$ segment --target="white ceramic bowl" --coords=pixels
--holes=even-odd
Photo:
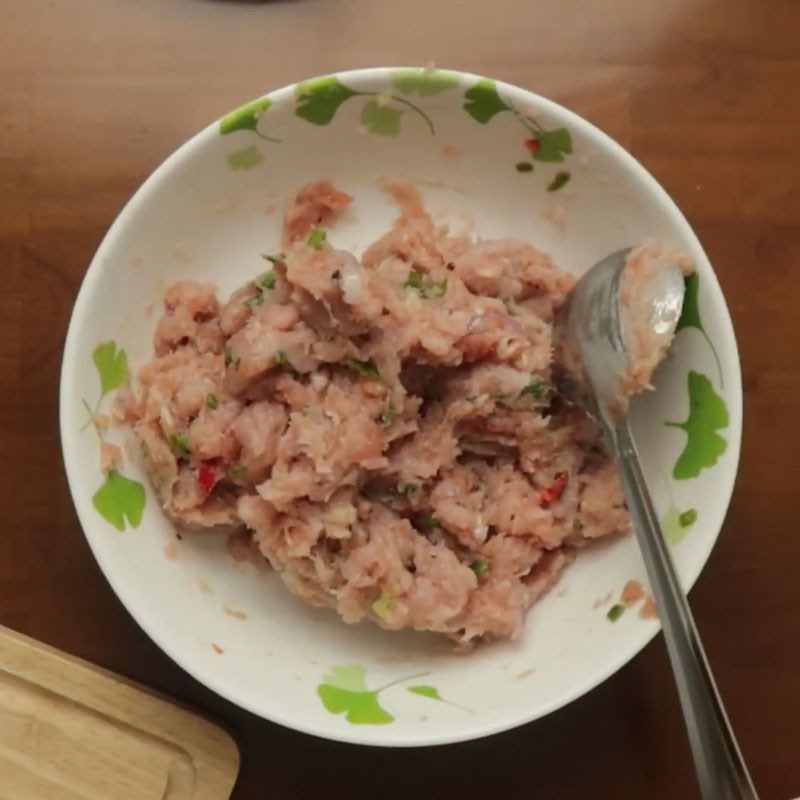
[[[310,178],[329,177],[356,199],[353,207],[329,234],[335,245],[358,250],[388,227],[395,211],[375,183],[380,175],[416,179],[433,214],[460,227],[471,222],[481,237],[516,236],[528,239],[577,274],[604,255],[650,237],[675,241],[694,260],[699,280],[671,357],[658,372],[657,391],[636,402],[633,414],[648,481],[673,543],[672,553],[685,588],[693,585],[718,535],[734,484],[741,433],[741,381],[737,350],[728,311],[710,264],[686,220],[656,181],[622,148],[580,117],[529,91],[466,74],[382,68],[351,72],[281,89],[209,126],[183,146],[152,174],[116,219],[93,260],[76,301],[65,348],[60,403],[62,443],[71,491],[85,534],[104,574],[131,614],[159,646],[194,677],[234,703],[275,722],[324,737],[372,745],[431,745],[480,737],[534,720],[587,692],[630,660],[658,630],[657,621],[640,619],[633,609],[612,623],[606,614],[627,579],[646,579],[633,535],[584,550],[550,594],[532,609],[519,640],[484,646],[468,657],[454,655],[447,644],[429,635],[385,632],[368,623],[348,626],[331,612],[308,607],[290,596],[277,576],[231,562],[220,539],[208,534],[177,539],[148,485],[130,435],[112,430],[109,439],[124,442],[127,455],[120,474],[105,482],[99,467],[98,444],[84,405],[109,408],[112,388],[124,377],[123,349],[132,368],[149,358],[159,296],[164,284],[182,277],[215,282],[225,294],[262,270],[260,253],[277,250],[283,201]],[[571,175],[565,187],[548,191],[558,171]],[[682,528],[677,515],[695,508],[696,522]],[[664,424],[691,420],[684,430]]]

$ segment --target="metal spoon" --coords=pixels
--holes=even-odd
[[[622,379],[628,364],[625,322],[620,306],[620,286],[627,249],[606,257],[581,278],[570,293],[555,322],[567,397],[582,406],[597,420],[612,450],[633,524],[655,597],[684,715],[703,800],[757,800],[757,796],[724,709],[687,602],[674,569],[643,474],[627,416],[627,404],[618,402],[622,394]],[[640,300],[654,330],[671,338],[678,322],[683,302],[684,283],[678,266],[661,271],[647,286]]]

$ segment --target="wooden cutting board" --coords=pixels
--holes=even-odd
[[[238,748],[230,736],[216,725],[151,690],[0,626],[0,800],[225,800],[230,797],[239,767]]]

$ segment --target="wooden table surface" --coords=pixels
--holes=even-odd
[[[152,169],[195,130],[247,98],[306,76],[360,66],[427,63],[462,68],[520,84],[560,101],[608,131],[653,173],[687,215],[710,255],[733,313],[744,368],[745,430],[739,480],[721,539],[692,596],[692,604],[734,726],[763,799],[800,795],[800,506],[796,486],[800,396],[800,79],[800,2],[771,0],[536,0],[288,0],[284,2],[229,2],[204,0],[0,0],[0,431],[0,503],[5,521],[0,552],[0,623],[174,695],[226,721],[239,735],[244,763],[234,799],[443,797],[474,798],[696,798],[692,765],[662,638],[592,693],[535,724],[484,741],[427,750],[397,751],[364,749],[313,739],[255,718],[213,695],[174,665],[141,631],[106,584],[83,538],[67,491],[58,439],[57,392],[61,352],[71,305],[91,256],[120,207]]]

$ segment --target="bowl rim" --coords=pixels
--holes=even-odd
[[[212,692],[257,716],[290,729],[328,740],[379,747],[412,747],[445,745],[482,738],[525,725],[571,703],[611,677],[642,651],[662,628],[656,621],[634,645],[620,648],[605,670],[590,674],[585,680],[565,690],[531,712],[524,709],[488,723],[480,724],[480,717],[457,734],[436,734],[421,730],[412,734],[383,735],[378,742],[354,726],[325,730],[300,718],[268,712],[247,697],[237,695],[236,686],[229,686],[191,663],[191,659],[153,628],[138,611],[136,602],[88,532],[96,525],[79,500],[82,483],[69,458],[71,432],[67,425],[74,394],[73,378],[82,321],[90,312],[90,303],[106,257],[131,216],[203,142],[216,135],[220,119],[216,119],[173,151],[152,171],[117,214],[98,247],[83,278],[73,306],[64,346],[60,375],[59,404],[60,441],[69,490],[83,532],[99,568],[124,607],[150,639],[182,669]],[[606,151],[608,155],[625,167],[671,218],[687,241],[691,241],[708,266],[706,279],[721,302],[715,304],[726,343],[732,345],[730,362],[734,369],[726,382],[732,414],[728,440],[731,480],[722,490],[719,506],[719,524],[713,536],[707,536],[697,564],[685,581],[686,593],[693,587],[718,540],[730,503],[738,472],[743,422],[743,402],[740,355],[728,306],[711,263],[691,225],[664,188],[634,156],[598,127],[566,107],[535,92],[497,79],[496,86],[523,107],[532,105],[581,133]],[[378,66],[328,73],[353,86],[385,81],[393,71],[420,67]],[[269,96],[275,105],[291,100],[299,81],[260,95]],[[459,70],[441,68],[456,77],[462,87],[487,77]]]

